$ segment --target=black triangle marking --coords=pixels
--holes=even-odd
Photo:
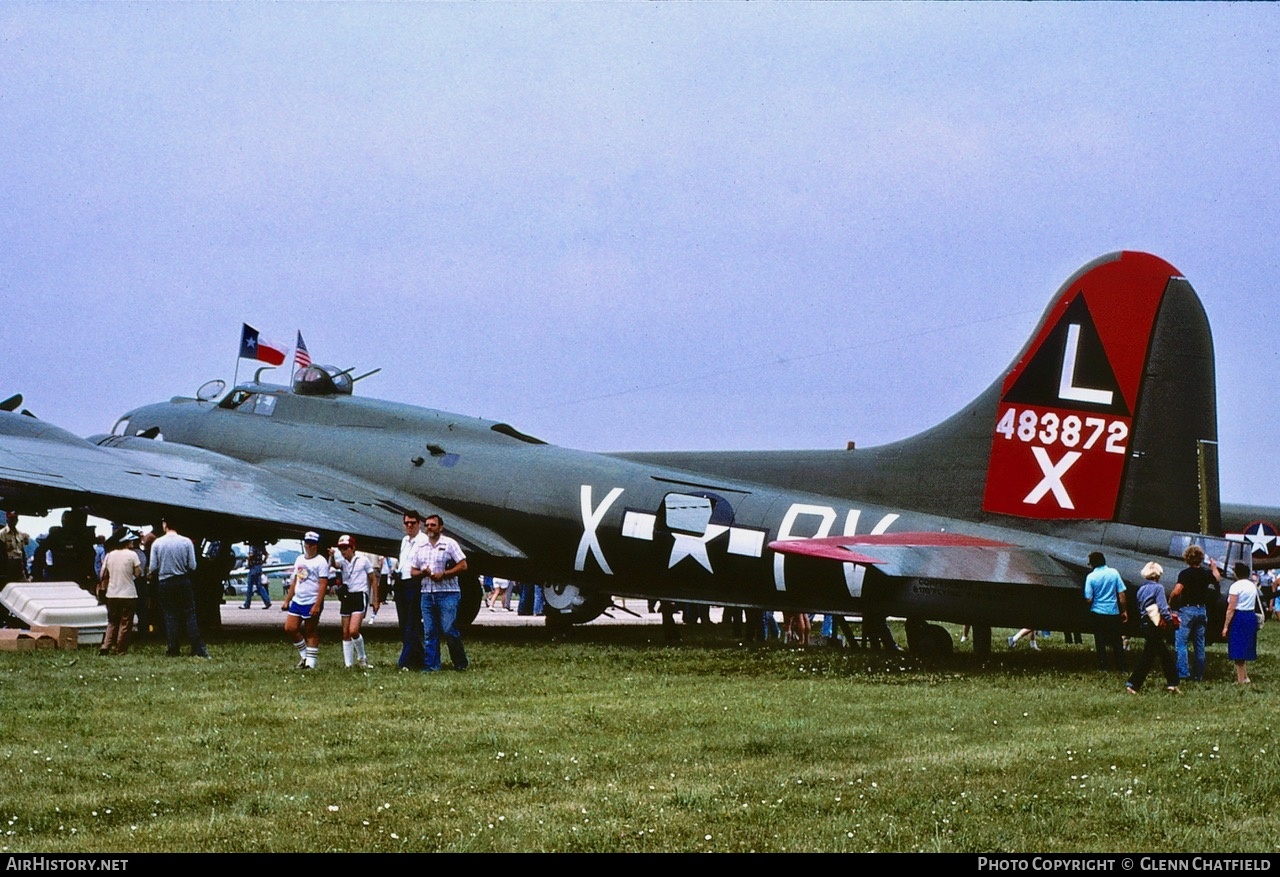
[[[1015,383],[1003,397],[1004,402],[1052,408],[1066,408],[1104,413],[1127,417],[1130,413],[1082,292],[1078,292]],[[1062,398],[1059,391],[1070,329],[1072,325],[1079,326],[1072,386],[1093,391],[1111,392],[1110,403]]]

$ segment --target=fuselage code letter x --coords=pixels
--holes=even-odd
[[[604,574],[613,575],[612,571],[605,558],[598,537],[597,530],[604,516],[611,506],[624,491],[621,487],[614,487],[597,507],[592,508],[592,487],[588,485],[581,485],[581,508],[583,523],[583,533],[578,548],[575,561],[575,571],[583,572],[588,555],[594,555]]]

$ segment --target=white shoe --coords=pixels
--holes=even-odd
[[[1013,649],[1016,644],[1016,640],[1014,636],[1009,636],[1007,639],[1008,648]]]
[[[1039,651],[1040,650],[1038,644],[1034,641],[1033,640],[1030,644],[1030,648],[1033,650]]]

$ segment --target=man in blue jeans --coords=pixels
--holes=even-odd
[[[162,520],[164,535],[154,541],[151,546],[150,569],[158,580],[159,601],[164,615],[168,645],[167,654],[172,657],[180,655],[180,634],[185,630],[192,656],[210,658],[202,639],[198,626],[191,575],[196,571],[197,561],[193,543],[190,539],[178,533],[169,521]]]
[[[264,604],[264,609],[269,609],[271,605],[268,588],[263,582],[263,568],[268,555],[264,543],[260,542],[250,543],[250,548],[247,560],[246,593],[241,609],[249,609],[255,592],[261,596]]]
[[[466,556],[456,541],[442,534],[443,524],[441,517],[433,514],[426,517],[423,524],[427,539],[413,553],[411,575],[421,577],[421,610],[423,629],[423,672],[439,671],[441,665],[440,640],[442,636],[447,644],[454,669],[460,671],[467,669],[468,663],[456,622],[461,593],[458,575],[467,569]]]
[[[1181,682],[1203,680],[1205,665],[1205,648],[1208,606],[1220,598],[1219,584],[1222,574],[1214,559],[1210,559],[1208,569],[1204,568],[1205,553],[1201,547],[1193,544],[1184,551],[1183,559],[1189,566],[1180,572],[1169,600],[1170,608],[1177,611],[1182,625],[1175,631],[1175,647],[1177,672]],[[1193,658],[1189,660],[1188,645],[1193,649]]]

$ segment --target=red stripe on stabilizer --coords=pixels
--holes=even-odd
[[[769,548],[781,554],[796,555],[868,565],[885,563],[882,559],[847,550],[839,545],[813,544],[822,540],[784,540],[770,543]]]
[[[769,543],[768,547],[777,553],[792,554],[866,564],[878,564],[886,561],[849,550],[849,546],[918,547],[979,547],[1002,548],[1014,547],[1008,543],[961,534],[940,532],[899,532],[886,534],[841,536],[793,540],[778,540]]]
[[[986,547],[1010,547],[1009,543],[978,537],[955,533],[924,531],[906,531],[892,533],[827,537],[802,540],[808,542],[841,545],[877,545],[899,547],[933,547],[937,546]]]

